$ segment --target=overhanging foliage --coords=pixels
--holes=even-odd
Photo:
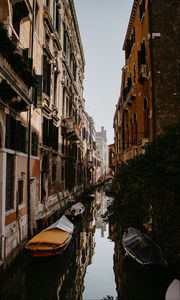
[[[158,136],[154,142],[149,146],[147,147],[145,155],[140,156],[121,164],[115,177],[113,182],[113,186],[115,198],[114,204],[112,208],[113,212],[113,219],[121,223],[123,227],[134,226],[141,228],[143,223],[149,222],[152,218],[153,232],[154,237],[167,249],[173,248],[173,251],[178,252],[180,246],[176,244],[180,236],[180,193],[179,189],[180,179],[180,124],[168,127],[162,136]]]

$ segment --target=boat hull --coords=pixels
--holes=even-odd
[[[74,226],[64,215],[61,219],[36,235],[29,241],[26,243],[25,248],[30,255],[34,257],[46,257],[63,254],[66,249],[68,246],[71,240],[74,227]]]
[[[167,266],[167,263],[163,256],[163,254],[159,246],[154,243],[148,236],[142,233],[138,230],[132,227],[131,227],[127,229],[123,235],[122,239],[122,243],[126,254],[139,264],[148,267]]]

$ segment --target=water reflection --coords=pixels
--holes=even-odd
[[[75,223],[75,230],[72,241],[67,250],[62,257],[54,257],[46,259],[28,259],[27,254],[23,252],[17,259],[14,265],[10,267],[7,273],[0,277],[0,300],[85,300],[89,299],[94,300],[165,300],[166,291],[173,278],[168,271],[161,270],[149,273],[140,268],[126,257],[124,257],[121,241],[122,234],[120,224],[107,224],[102,221],[102,215],[106,214],[107,204],[110,198],[106,196],[101,189],[96,192],[96,197],[94,201],[87,201],[84,203],[85,207],[85,213],[84,218],[78,219]]]
[[[81,300],[84,288],[83,282],[87,266],[91,261],[94,250],[94,242],[93,238],[94,232],[94,218],[95,202],[90,202],[85,204],[86,208],[86,214],[83,219],[78,218],[75,222],[75,231],[70,246],[62,257],[55,257],[44,262],[44,258],[40,263],[39,258],[37,262],[33,259],[28,267],[27,280],[28,300],[40,300],[44,299],[51,300],[57,299],[70,300]]]
[[[114,277],[113,266],[113,260],[114,244],[109,238],[109,226],[103,220],[102,215],[104,215],[107,210],[107,204],[109,197],[105,196],[101,189],[98,194],[96,192],[96,211],[94,215],[95,217],[95,229],[94,240],[96,244],[95,251],[92,260],[92,264],[87,267],[86,274],[84,281],[85,289],[83,295],[83,300],[90,299],[110,299],[115,300],[117,295]]]
[[[111,230],[111,237],[115,242],[114,265],[115,278],[118,295],[118,299],[125,300],[165,300],[165,296],[167,289],[169,285],[173,279],[173,275],[168,268],[163,268],[159,267],[159,269],[149,270],[144,269],[143,267],[139,265],[130,258],[122,254],[124,254],[120,237],[122,236],[121,228],[120,224],[111,224],[110,228]]]
[[[114,248],[113,243],[107,240],[108,236],[108,226],[103,232],[102,236],[102,229],[96,229],[95,236],[96,245],[92,265],[88,266],[84,282],[85,288],[83,295],[83,299],[102,299],[106,295],[112,295],[114,300],[116,295],[116,290],[114,278],[113,265],[113,250]]]
[[[85,289],[89,283],[85,280],[87,265],[94,265],[93,257],[95,257],[95,247],[106,234],[105,240],[110,243],[107,239],[106,224],[102,222],[101,214],[105,212],[106,208],[106,199],[101,189],[96,192],[96,196],[94,201],[86,201],[85,206],[85,213],[84,218],[79,218],[75,223],[75,229],[72,240],[67,250],[62,257],[60,256],[48,258],[29,258],[26,253],[22,254],[8,272],[1,277],[0,296],[0,300],[60,300],[87,300],[83,294]],[[102,267],[102,264],[96,265],[96,273],[98,272],[98,268]],[[109,255],[113,256],[113,244],[112,246]],[[95,232],[97,230],[100,234],[100,240]],[[97,281],[96,290],[100,287]],[[105,261],[103,257],[106,267],[109,261]],[[105,249],[104,243],[103,245],[101,249]],[[93,275],[95,278],[96,274]]]

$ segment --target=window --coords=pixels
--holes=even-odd
[[[28,137],[28,131],[26,127],[22,125],[20,121],[17,121],[16,124],[17,131],[16,142],[16,150],[21,151],[19,152],[27,153]]]
[[[11,115],[6,115],[6,134],[5,143],[5,147],[12,150],[16,150],[16,119],[10,116]]]
[[[82,135],[83,140],[87,139],[86,138],[86,128],[84,127],[83,126]]]
[[[23,202],[23,194],[24,180],[23,179],[19,179],[18,182],[18,186],[17,201],[18,205],[21,205]]]
[[[142,0],[141,4],[139,6],[139,16],[140,20],[141,20],[145,11],[145,0]]]
[[[34,107],[36,107],[36,108],[40,106],[41,105],[42,97],[42,81],[43,83],[42,78],[43,80],[42,75],[37,75],[35,76],[36,78],[36,84],[33,88],[33,92],[32,97]]]
[[[75,59],[73,54],[71,54],[71,64],[70,62],[71,66],[71,72],[73,76],[74,81],[76,81],[77,66],[76,63]]]
[[[65,29],[64,34],[64,50],[66,57],[66,58],[69,63],[70,57],[70,43],[67,31]]]
[[[36,1],[35,8],[35,30],[38,35],[39,33],[39,17],[40,19],[39,10],[39,6],[37,2]]]
[[[36,132],[32,132],[32,136],[31,141],[32,139],[31,144],[31,155],[36,156],[37,156],[38,152],[38,136]]]
[[[48,58],[46,54],[44,55],[43,56],[43,92],[45,92],[50,98],[51,84],[51,65]]]
[[[29,15],[29,11],[27,6],[25,2],[26,1],[11,1],[15,3],[12,8],[12,24],[15,31],[18,37],[20,34],[20,26],[22,19],[28,16]]]
[[[53,101],[54,99],[54,105],[57,105],[57,89],[58,85],[57,84],[58,74],[57,70],[54,70],[54,90],[53,88],[54,95],[53,99],[54,97]]]
[[[43,144],[48,146],[49,144],[49,138],[50,134],[49,129],[50,129],[49,122],[50,120],[44,117],[43,118]]]
[[[142,84],[144,80],[148,75],[146,61],[146,49],[145,42],[144,40],[142,44],[141,42],[141,49],[142,50],[138,51],[138,79]]]
[[[43,118],[43,144],[47,146],[51,147],[56,150],[58,150],[58,127],[57,127],[53,124],[53,120],[52,119],[48,119],[44,117]]]
[[[6,140],[5,142],[6,148],[13,150],[17,150],[24,153],[27,153],[27,145],[28,131],[26,127],[19,121],[14,118],[14,117],[7,115],[6,118]]]
[[[10,210],[14,208],[14,183],[15,173],[14,175],[15,168],[15,164],[14,155],[10,154],[7,154],[6,172],[6,211]]]
[[[131,50],[135,42],[135,28],[133,27],[132,31],[128,39],[127,38],[126,49],[125,55],[126,53],[126,58],[127,60],[130,55],[131,51]]]
[[[54,3],[54,26],[56,30],[58,33],[59,34],[60,34],[61,26],[61,18],[59,8],[60,8],[60,4],[56,3],[56,0]]]
[[[141,42],[141,49],[142,50],[138,51],[138,69],[142,64],[146,64],[146,50],[145,43],[144,40],[142,44]]]

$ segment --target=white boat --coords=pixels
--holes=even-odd
[[[179,300],[180,298],[180,280],[176,279],[172,281],[168,288],[166,292],[165,300]]]
[[[78,202],[74,204],[67,208],[64,213],[67,216],[75,217],[81,215],[82,215],[85,209],[84,205],[80,202]]]

